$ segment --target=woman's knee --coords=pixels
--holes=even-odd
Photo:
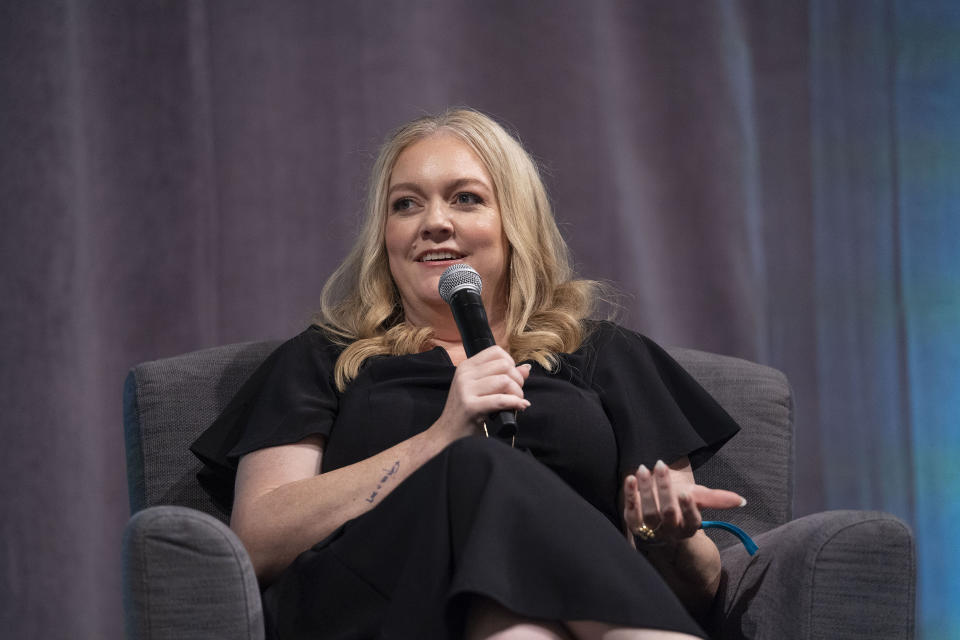
[[[559,623],[533,620],[519,615],[507,609],[494,601],[478,595],[473,600],[468,615],[465,636],[466,640],[571,640],[570,636]]]
[[[593,621],[569,621],[565,624],[577,638],[592,640],[700,640],[695,636],[678,632],[654,629],[641,629],[617,627],[608,623]]]

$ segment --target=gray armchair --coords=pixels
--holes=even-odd
[[[668,350],[737,420],[744,429],[695,474],[702,484],[736,490],[749,500],[744,509],[704,515],[733,522],[751,534],[761,549],[751,558],[730,534],[710,532],[721,548],[724,578],[708,628],[717,638],[913,638],[915,565],[912,533],[902,521],[881,512],[832,511],[791,519],[792,401],[789,385],[781,372],[742,360],[685,349]],[[187,447],[216,416],[255,367],[278,345],[274,341],[220,347],[138,365],[131,370],[124,387],[124,421],[131,512],[123,543],[124,603],[128,638],[170,639],[211,638],[264,638],[263,619],[257,582],[244,548],[196,481],[199,464]]]

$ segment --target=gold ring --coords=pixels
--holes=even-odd
[[[656,537],[655,530],[651,529],[644,522],[637,531],[636,534],[641,540],[646,541],[653,541]]]

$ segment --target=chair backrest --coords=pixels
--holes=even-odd
[[[200,487],[195,476],[201,465],[189,449],[190,444],[210,425],[253,371],[279,345],[279,341],[266,341],[222,346],[140,364],[130,370],[124,385],[124,424],[128,483],[131,513],[156,505],[178,505],[192,507],[226,521],[225,517]]]
[[[228,345],[141,364],[131,369],[124,387],[124,423],[131,512],[163,503],[193,507],[225,521],[225,517],[213,504],[195,480],[199,465],[188,446],[217,416],[245,380],[279,343],[271,341]],[[742,431],[695,473],[700,484],[736,490],[746,497],[749,504],[743,509],[714,514],[704,513],[705,517],[734,522],[753,535],[779,525],[791,519],[792,435],[792,396],[785,376],[775,369],[734,358],[686,349],[670,348],[668,352],[706,388],[742,427]],[[723,547],[734,542],[722,534],[716,539]]]
[[[694,473],[697,481],[707,486],[737,491],[747,499],[747,505],[741,509],[718,511],[703,510],[704,519],[724,520],[736,524],[753,536],[792,520],[793,468],[793,401],[791,388],[784,374],[777,369],[740,359],[687,349],[667,348],[668,352],[720,403],[741,427],[741,431]],[[709,533],[721,547],[737,543],[730,535]]]

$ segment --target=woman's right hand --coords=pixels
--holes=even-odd
[[[478,433],[482,428],[482,423],[490,413],[502,410],[525,410],[531,403],[525,399],[522,388],[531,370],[531,365],[525,364],[517,366],[511,356],[500,346],[492,346],[465,360],[457,366],[442,414],[430,429],[452,440]]]

